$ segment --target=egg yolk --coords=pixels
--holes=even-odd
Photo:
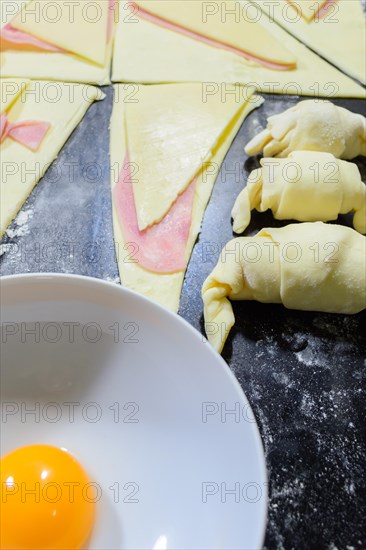
[[[65,450],[46,445],[33,445],[20,448],[2,457],[0,464],[1,493],[0,512],[0,546],[2,550],[44,550],[71,550],[85,548],[93,526],[94,521],[96,494],[96,484],[91,483],[85,471],[74,457]]]

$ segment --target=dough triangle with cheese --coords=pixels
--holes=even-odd
[[[107,26],[109,5],[107,0],[95,0],[91,2],[84,0],[73,1],[65,0],[55,0],[49,3],[37,0],[30,0],[10,23],[13,27],[60,48],[66,50],[100,65],[105,63],[107,43]]]
[[[211,95],[206,95],[203,86],[192,83],[155,86],[140,86],[134,102],[126,103],[126,122],[129,157],[132,165],[136,167],[133,186],[139,229],[142,230],[161,220],[167,213],[180,194],[185,190],[204,164],[211,156],[213,148],[241,105],[243,100],[239,87],[223,96],[220,89]]]
[[[302,0],[269,0],[265,1],[251,0],[291,34],[346,73],[366,84],[366,57],[365,53],[366,31],[365,17],[362,7],[361,0],[334,0],[326,2],[312,2],[310,6]],[[314,15],[309,19],[310,14]]]

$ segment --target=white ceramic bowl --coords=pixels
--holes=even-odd
[[[111,283],[77,276],[37,274],[5,277],[1,281],[2,326],[1,383],[2,418],[1,433],[2,454],[23,445],[41,443],[65,447],[78,458],[100,490],[97,520],[90,545],[91,549],[256,549],[262,546],[265,528],[267,501],[267,480],[261,440],[249,405],[238,383],[228,367],[196,330],[180,318],[145,298]]]

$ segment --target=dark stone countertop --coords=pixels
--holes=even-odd
[[[347,316],[290,311],[280,306],[238,301],[234,306],[236,324],[222,354],[242,386],[253,408],[262,435],[269,476],[269,514],[265,548],[348,550],[366,548],[366,414],[366,314]],[[24,205],[18,224],[13,222],[2,242],[1,275],[32,272],[57,272],[74,273],[117,281],[118,275],[113,243],[109,183],[109,120],[112,104],[112,88],[105,88],[108,97],[102,102],[95,103],[68,141],[55,162]],[[250,171],[258,165],[258,159],[248,159],[243,152],[244,144],[265,125],[266,116],[283,111],[301,98],[264,95],[266,102],[245,121],[225,159],[203,222],[202,232],[193,252],[182,293],[180,314],[202,333],[203,325],[200,291],[203,281],[216,263],[221,247],[233,237],[230,218],[231,208]],[[262,227],[283,225],[268,214],[256,213],[246,234],[252,234]],[[366,108],[360,100],[334,100],[338,104],[357,112]],[[356,160],[366,182],[366,160]],[[76,163],[73,177],[70,163]],[[343,217],[340,223],[349,223],[349,218]]]

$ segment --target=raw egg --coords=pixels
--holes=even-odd
[[[71,550],[85,548],[91,532],[94,522],[96,495],[96,484],[92,483],[81,465],[66,449],[45,445],[32,445],[15,450],[1,458],[0,468],[1,480],[0,538],[2,550],[44,550]]]

